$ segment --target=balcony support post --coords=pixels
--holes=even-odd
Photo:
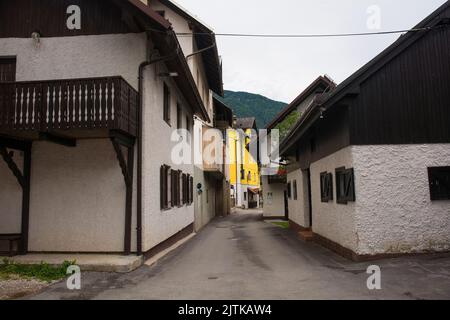
[[[124,136],[118,133],[111,133],[111,140],[115,151],[123,174],[126,187],[126,195],[125,218],[124,252],[125,255],[131,255],[132,213],[133,187],[134,169],[134,158],[135,152],[134,147],[135,143],[135,139]],[[126,159],[121,147],[127,148],[127,159]]]
[[[0,138],[0,154],[17,180],[22,189],[22,207],[21,230],[21,240],[19,249],[21,254],[24,255],[28,252],[29,218],[30,203],[31,169],[31,151],[32,143],[30,142],[17,141],[10,139]],[[7,148],[19,150],[24,152],[24,157],[23,170],[21,171],[13,159],[12,155],[8,153]]]

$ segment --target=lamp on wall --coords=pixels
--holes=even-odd
[[[324,113],[326,110],[326,108],[322,107],[320,109],[320,119],[324,119]]]
[[[36,42],[34,43],[38,44],[40,43],[41,35],[39,32],[34,32],[31,34],[31,38]]]

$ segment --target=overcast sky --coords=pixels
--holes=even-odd
[[[277,0],[175,0],[181,5],[219,33],[321,34],[338,33],[352,33],[378,31],[403,30],[414,26],[445,2],[446,0]],[[261,94],[276,100],[290,102],[311,82],[320,74],[327,74],[338,83],[340,83],[397,39],[400,35],[378,35],[348,38],[292,39],[230,38],[218,37],[219,53],[223,59],[225,89],[237,91],[246,91]],[[380,9],[380,30],[370,30],[367,25],[368,19],[375,16],[366,12],[374,4]]]

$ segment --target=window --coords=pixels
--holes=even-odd
[[[428,169],[430,192],[430,196],[432,201],[446,200],[450,200],[450,167],[430,167]]]
[[[171,97],[170,95],[170,91],[167,85],[164,82],[164,111],[163,113],[164,119],[170,127],[170,123],[171,119],[170,114],[170,101]]]
[[[297,182],[295,179],[293,182],[293,194],[294,200],[297,200],[298,199],[297,190]]]
[[[244,192],[244,201],[247,201],[247,192]]]
[[[332,173],[324,172],[320,174],[320,178],[321,198],[321,202],[326,203],[333,200],[333,177]]]
[[[170,167],[166,165],[162,165],[160,169],[160,204],[161,210],[165,210],[169,209],[169,201],[168,196],[169,182],[168,178]]]
[[[178,102],[177,104],[177,129],[182,129],[182,111],[181,106]]]
[[[287,190],[288,188],[287,192],[288,190],[288,198],[291,199],[292,195],[292,185],[290,181],[288,184]]]
[[[354,178],[354,169],[346,169],[344,167],[336,169],[336,185],[337,203],[342,204],[346,204],[349,202],[354,202],[356,199],[355,195]]]
[[[0,57],[0,83],[5,82],[12,82],[16,80],[16,58],[4,57]]]

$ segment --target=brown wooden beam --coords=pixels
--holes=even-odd
[[[128,166],[122,151],[121,148],[121,146],[118,141],[114,138],[111,139],[111,140],[120,166],[125,182],[126,185],[130,184],[129,183],[129,179]]]
[[[125,182],[126,188],[125,222],[124,245],[124,255],[131,255],[132,221],[132,211],[133,189],[134,167],[134,145],[133,145],[116,137],[110,137],[119,162]],[[121,146],[127,147],[128,152],[126,161]]]
[[[128,177],[128,181],[126,193],[126,197],[125,232],[125,236],[124,240],[125,246],[125,254],[127,255],[131,254],[131,246],[132,214],[133,187],[134,167],[134,147],[130,147],[132,148],[128,148],[128,172],[129,176]]]
[[[46,141],[64,146],[69,147],[76,147],[77,143],[76,144],[76,139],[71,138],[47,132],[40,132],[39,135],[39,139],[45,141]]]
[[[0,146],[3,146],[7,148],[24,151],[26,150],[30,142],[21,140],[18,140],[4,136],[0,136]]]
[[[25,182],[24,176],[14,161],[12,157],[8,152],[6,147],[4,146],[0,146],[0,154],[13,174],[16,178],[21,187],[24,188]]]
[[[24,182],[22,197],[22,220],[21,227],[22,237],[21,254],[25,255],[28,251],[29,227],[29,222],[30,200],[31,178],[31,143],[28,147],[24,152],[24,168],[23,172]]]
[[[1,140],[0,143],[4,143],[6,144],[0,144],[0,154],[5,161],[12,172],[17,179],[22,189],[22,207],[21,230],[21,238],[22,236],[21,244],[19,249],[21,254],[25,255],[28,251],[29,225],[30,198],[31,174],[31,150],[32,144],[29,142],[10,140]],[[8,144],[9,148],[20,148],[20,150],[24,152],[23,172],[20,170],[7,150],[6,143]]]

